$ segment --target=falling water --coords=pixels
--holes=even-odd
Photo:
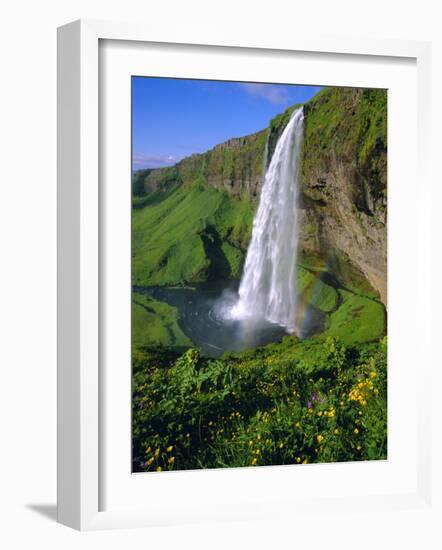
[[[284,327],[289,332],[295,332],[296,308],[296,262],[298,239],[297,207],[299,162],[303,133],[303,109],[299,108],[293,112],[290,120],[278,141],[265,177],[261,192],[259,206],[253,222],[252,238],[248,249],[242,278],[240,283],[238,300],[230,312],[231,318],[252,321],[267,320]]]

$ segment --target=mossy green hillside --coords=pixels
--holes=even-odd
[[[189,186],[180,186],[168,194],[160,202],[148,203],[141,208],[133,208],[132,223],[132,281],[134,285],[169,285],[190,282],[199,282],[214,279],[239,277],[243,258],[249,240],[253,216],[253,210],[250,202],[233,199],[225,192],[206,185],[200,180]]]
[[[298,266],[298,275],[297,280],[300,305],[309,304],[326,314],[326,324],[324,332],[314,338],[319,339],[329,336],[338,337],[346,344],[350,345],[360,343],[375,341],[385,335],[386,329],[385,310],[383,305],[375,299],[364,294],[364,287],[355,291],[340,286],[338,281],[328,271],[314,271]]]
[[[339,290],[340,298],[342,302],[336,310],[330,314],[329,321],[329,326],[322,336],[328,336],[339,337],[347,344],[352,344],[377,340],[385,334],[386,328],[385,310],[383,304],[372,299],[344,290]]]
[[[304,268],[302,266],[298,266],[297,273],[297,289],[303,303],[310,304],[324,313],[329,313],[335,310],[338,304],[338,294],[336,289],[332,286],[325,283],[322,279],[324,276],[324,272],[314,272]]]
[[[146,346],[162,346],[169,347],[186,348],[192,345],[191,341],[184,334],[178,324],[178,311],[173,307],[167,304],[155,300],[149,296],[142,293],[132,292],[132,344],[134,349]]]

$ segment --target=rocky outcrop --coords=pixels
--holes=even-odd
[[[302,188],[301,203],[304,221],[301,245],[305,250],[319,253],[329,259],[337,252],[346,257],[363,273],[373,288],[378,291],[381,301],[387,305],[387,197],[386,90],[332,89],[325,91],[305,107],[305,136],[302,169]]]
[[[224,190],[235,199],[246,200],[256,203],[259,197],[259,192],[262,181],[264,166],[264,156],[267,133],[267,129],[244,137],[231,139],[202,154],[194,154],[180,161],[176,166],[149,171],[144,180],[144,188],[145,192],[165,190],[176,182],[186,185],[191,185],[199,178],[207,184],[219,190]]]

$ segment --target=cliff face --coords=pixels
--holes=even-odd
[[[165,190],[173,183],[177,182],[188,186],[193,184],[197,178],[201,178],[210,186],[222,191],[227,191],[234,199],[245,200],[256,202],[259,197],[259,190],[262,182],[267,129],[244,137],[231,139],[202,154],[194,154],[180,161],[177,166],[153,170],[146,170],[144,174],[144,192],[148,192]]]
[[[315,259],[316,265],[333,265],[334,272],[341,274],[343,283],[347,284],[349,271],[353,277],[362,275],[379,294],[380,299],[386,305],[387,247],[386,219],[387,215],[387,92],[383,90],[369,90],[342,88],[326,88],[304,106],[304,139],[301,172],[300,216],[301,222],[300,248],[304,258]],[[162,194],[177,186],[192,186],[196,180],[204,185],[226,193],[235,201],[247,202],[256,208],[263,177],[265,154],[267,164],[279,137],[290,117],[294,106],[272,120],[268,129],[245,137],[232,139],[203,154],[189,156],[174,167],[148,171],[138,176],[136,190],[134,182],[134,194]]]
[[[363,273],[373,288],[377,290],[383,303],[387,302],[387,130],[387,93],[383,90],[328,89],[305,106],[305,124],[302,172],[302,234],[301,245],[305,250],[321,253],[327,260],[336,255],[344,256]]]

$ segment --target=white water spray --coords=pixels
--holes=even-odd
[[[299,163],[303,132],[303,109],[299,108],[293,112],[290,120],[278,141],[265,177],[261,192],[259,206],[253,222],[252,238],[248,249],[242,278],[239,289],[239,299],[230,311],[230,316],[235,319],[256,321],[267,320],[285,327],[288,332],[295,332],[297,299],[296,282],[296,261],[298,241],[298,212],[297,208]]]

